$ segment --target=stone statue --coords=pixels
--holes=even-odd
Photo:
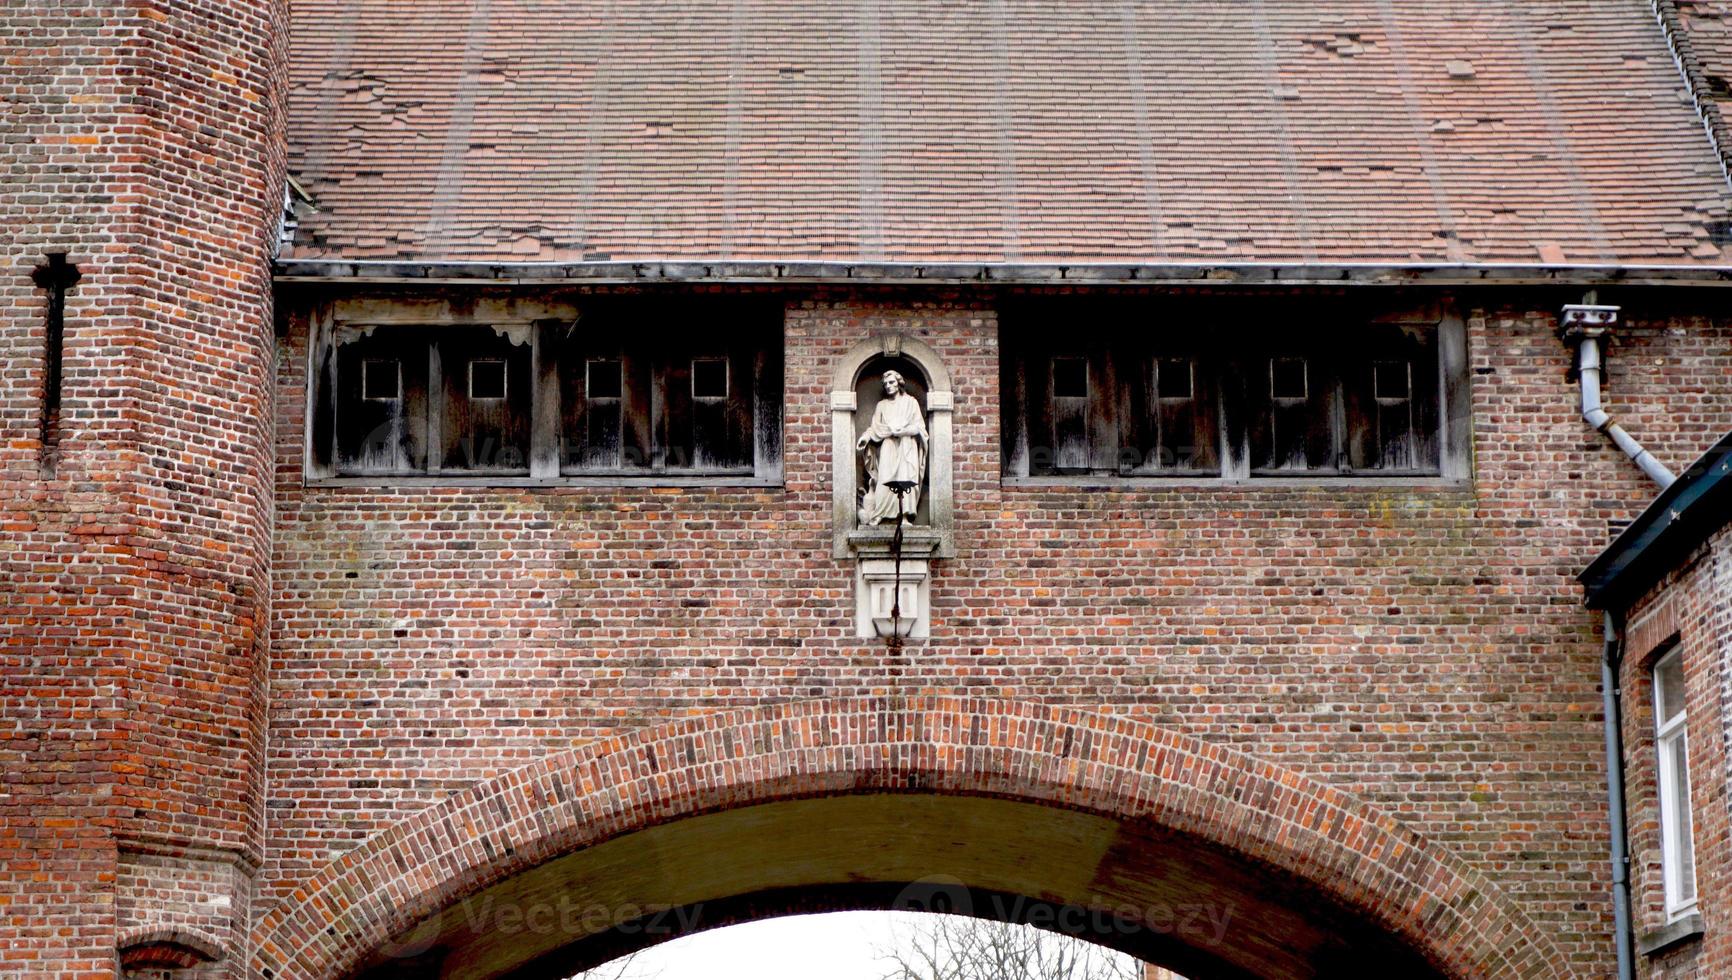
[[[926,470],[928,435],[923,411],[918,401],[904,390],[902,375],[893,370],[885,373],[882,379],[885,396],[876,406],[870,428],[857,440],[857,448],[863,455],[867,479],[858,518],[863,525],[874,526],[888,520],[899,520],[906,525],[912,524],[918,507],[920,486]],[[893,487],[905,490],[899,497]]]

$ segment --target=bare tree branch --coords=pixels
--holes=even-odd
[[[576,975],[569,980],[652,980],[659,976],[659,971],[633,970],[638,954],[634,952],[623,957]]]
[[[877,949],[879,960],[887,965],[881,980],[1142,980],[1144,965],[1130,956],[1082,940],[1032,927],[960,916],[931,914],[893,930],[892,946]]]

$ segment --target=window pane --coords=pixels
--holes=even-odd
[[[589,399],[615,399],[622,397],[622,374],[620,361],[609,359],[592,359],[587,362],[586,395]]]
[[[501,399],[507,397],[507,376],[506,365],[503,360],[476,360],[469,364],[469,397],[473,399]]]
[[[371,359],[363,362],[362,397],[368,400],[397,400],[400,396],[400,365],[396,359]]]
[[[1662,726],[1685,710],[1685,692],[1681,656],[1675,651],[1658,661],[1654,668],[1655,691],[1658,708],[1658,721]]]
[[[1163,337],[1156,340],[1156,351],[1146,359],[1147,368],[1134,374],[1121,370],[1118,407],[1127,413],[1119,425],[1119,474],[1130,476],[1179,476],[1220,475],[1217,449],[1219,412],[1211,379],[1204,375],[1203,363],[1196,357],[1165,352],[1189,339],[1176,340]],[[1128,362],[1137,353],[1126,345],[1118,347],[1115,355]]]
[[[1254,401],[1249,420],[1252,472],[1270,475],[1311,472],[1336,472],[1340,466],[1336,420],[1334,385],[1327,363],[1303,356],[1261,357],[1250,370],[1256,372],[1246,381]]]
[[[713,351],[720,343],[690,334],[679,340],[665,339],[661,345],[668,353],[655,361],[654,389],[659,393],[651,409],[659,413],[654,428],[660,440],[661,464],[667,472],[750,472],[753,458],[751,418],[750,380],[735,385],[730,378],[733,363],[749,363],[750,355],[741,350],[738,359],[724,356],[691,357],[692,347]]]
[[[1007,476],[1186,477],[1438,476],[1443,467],[1442,378],[1436,321],[1367,321],[1364,310],[1346,305],[1298,309],[1288,302],[1186,298],[1144,302],[1029,300],[1003,312],[1001,375],[1003,467]]]
[[[1156,382],[1158,397],[1164,399],[1189,399],[1193,397],[1193,362],[1188,358],[1157,358],[1155,363],[1157,375]]]
[[[1695,900],[1695,887],[1690,785],[1687,755],[1687,739],[1681,734],[1668,741],[1666,764],[1671,767],[1675,786],[1675,804],[1663,832],[1671,836],[1677,860],[1675,897],[1679,904]]]
[[[1411,374],[1410,365],[1404,361],[1377,361],[1374,366],[1374,397],[1380,401],[1405,400],[1411,396]]]
[[[1308,372],[1306,360],[1299,358],[1278,358],[1271,361],[1271,397],[1278,399],[1305,399],[1308,395]]]
[[[781,351],[780,308],[770,305],[703,301],[696,305],[625,302],[597,304],[586,312],[585,329],[558,341],[556,358],[560,389],[560,468],[568,475],[671,477],[748,476],[766,474],[780,456]]]
[[[1058,357],[1053,360],[1052,374],[1053,382],[1053,396],[1063,398],[1086,398],[1088,394],[1088,372],[1086,359],[1079,357]]]
[[[1052,357],[1050,369],[1051,399],[1046,411],[1050,426],[1043,434],[1050,433],[1050,442],[1039,440],[1035,447],[1036,458],[1046,460],[1045,470],[1061,473],[1087,473],[1095,454],[1102,451],[1110,452],[1113,447],[1097,445],[1091,429],[1089,360],[1085,357],[1068,355]]]
[[[1340,377],[1347,465],[1356,473],[1374,471],[1396,474],[1436,474],[1440,459],[1436,330],[1418,325],[1382,325],[1346,334],[1337,348],[1336,360],[1341,366]]]
[[[728,361],[724,358],[704,358],[693,360],[691,367],[692,394],[694,398],[705,399],[717,399],[726,398],[728,394]]]

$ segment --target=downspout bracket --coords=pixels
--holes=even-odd
[[[1600,305],[1574,304],[1562,307],[1558,334],[1567,343],[1577,343],[1585,339],[1597,339],[1619,324],[1621,307]]]

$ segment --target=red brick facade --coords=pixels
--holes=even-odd
[[[352,288],[270,285],[270,256],[282,198],[286,18],[283,0],[71,0],[5,10],[0,211],[0,949],[0,977],[93,977],[161,970],[262,980],[324,980],[364,966],[419,917],[614,845],[701,849],[706,818],[837,798],[924,800],[1107,834],[1087,879],[1004,858],[990,887],[1068,903],[1139,896],[1120,864],[1204,855],[1160,900],[1208,895],[1204,873],[1245,906],[1244,959],[1281,973],[1284,940],[1326,951],[1329,923],[1380,938],[1450,976],[1603,976],[1612,959],[1596,616],[1581,608],[1574,575],[1654,492],[1633,465],[1581,422],[1554,313],[1581,293],[1536,287],[1374,294],[1391,305],[1450,304],[1467,322],[1474,455],[1472,481],[1203,483],[1117,489],[1009,486],[1001,479],[999,313],[1022,297],[1009,287],[759,288],[784,303],[783,480],[779,487],[428,487],[316,484],[303,479],[310,321]],[[854,636],[851,568],[831,556],[831,372],[845,351],[883,332],[920,338],[954,379],[956,555],[934,563],[932,637],[896,653]],[[1652,786],[1645,784],[1641,664],[1673,632],[1686,649],[1706,937],[1643,964],[1656,975],[1716,976],[1729,970],[1725,756],[1729,567],[1724,536],[1632,619],[1626,720],[1640,925],[1654,925]],[[1711,290],[1680,286],[1601,295],[1624,306],[1606,390],[1623,423],[1663,460],[1682,464],[1732,426],[1732,325]],[[47,295],[31,274],[58,252],[82,274],[66,301],[62,404],[52,444],[45,444]],[[374,301],[467,316],[479,286],[377,292]],[[1017,855],[1013,841],[960,817],[927,843]],[[719,857],[699,899],[730,900],[756,878]],[[843,839],[823,873],[871,866],[868,841]],[[1337,293],[1296,289],[1280,301],[1326,307]],[[1709,235],[1704,208],[1666,255]],[[629,896],[658,883],[626,871],[613,880]]]
[[[273,825],[260,887],[279,915],[300,916],[301,889],[349,866],[319,870],[381,832],[408,833],[405,815],[572,746],[690,716],[821,698],[968,696],[1097,712],[1235,749],[1356,797],[1487,876],[1583,975],[1601,972],[1610,955],[1595,616],[1580,608],[1572,576],[1652,493],[1639,472],[1581,423],[1549,299],[1470,315],[1476,465],[1472,487],[1198,486],[1115,492],[1004,487],[999,477],[996,312],[1003,296],[822,293],[787,301],[786,489],[389,489],[301,486],[306,313],[322,296],[291,295],[281,379],[270,805]],[[897,658],[852,637],[848,569],[828,556],[828,381],[834,361],[860,339],[888,329],[919,336],[941,354],[956,386],[958,557],[936,566],[934,640]],[[1687,460],[1732,423],[1732,406],[1717,396],[1732,377],[1725,323],[1683,314],[1673,306],[1627,305],[1608,391],[1629,427],[1666,459]],[[439,889],[470,888],[455,872]]]
[[[264,668],[268,650],[272,328],[269,254],[281,201],[285,4],[272,0],[73,0],[47,5],[8,5],[0,15],[5,183],[0,203],[0,579],[0,976],[110,976],[121,936],[156,926],[148,877],[130,872],[162,852],[191,855],[244,882],[262,857]],[[60,251],[83,275],[66,300],[63,395],[56,446],[42,446],[47,298],[30,273]],[[222,896],[234,908],[219,941],[232,950],[247,916],[243,893]]]
[[[1622,677],[1624,749],[1630,826],[1634,927],[1638,937],[1655,937],[1667,923],[1663,895],[1652,666],[1657,658],[1677,649],[1685,672],[1696,881],[1702,925],[1700,938],[1686,939],[1642,957],[1642,975],[1658,978],[1722,976],[1732,969],[1732,829],[1724,801],[1728,786],[1726,739],[1732,733],[1728,651],[1732,649],[1732,531],[1722,530],[1630,609]]]
[[[1157,825],[1241,852],[1259,863],[1319,882],[1459,976],[1562,976],[1571,969],[1552,939],[1480,873],[1394,819],[1289,770],[1161,728],[1094,713],[992,698],[957,698],[894,694],[875,698],[805,700],[702,717],[599,740],[473,785],[379,834],[301,886],[303,894],[265,918],[255,969],[264,976],[339,976],[394,933],[491,883],[609,839],[725,806],[740,809],[776,800],[839,794],[910,793],[1006,797]]]

